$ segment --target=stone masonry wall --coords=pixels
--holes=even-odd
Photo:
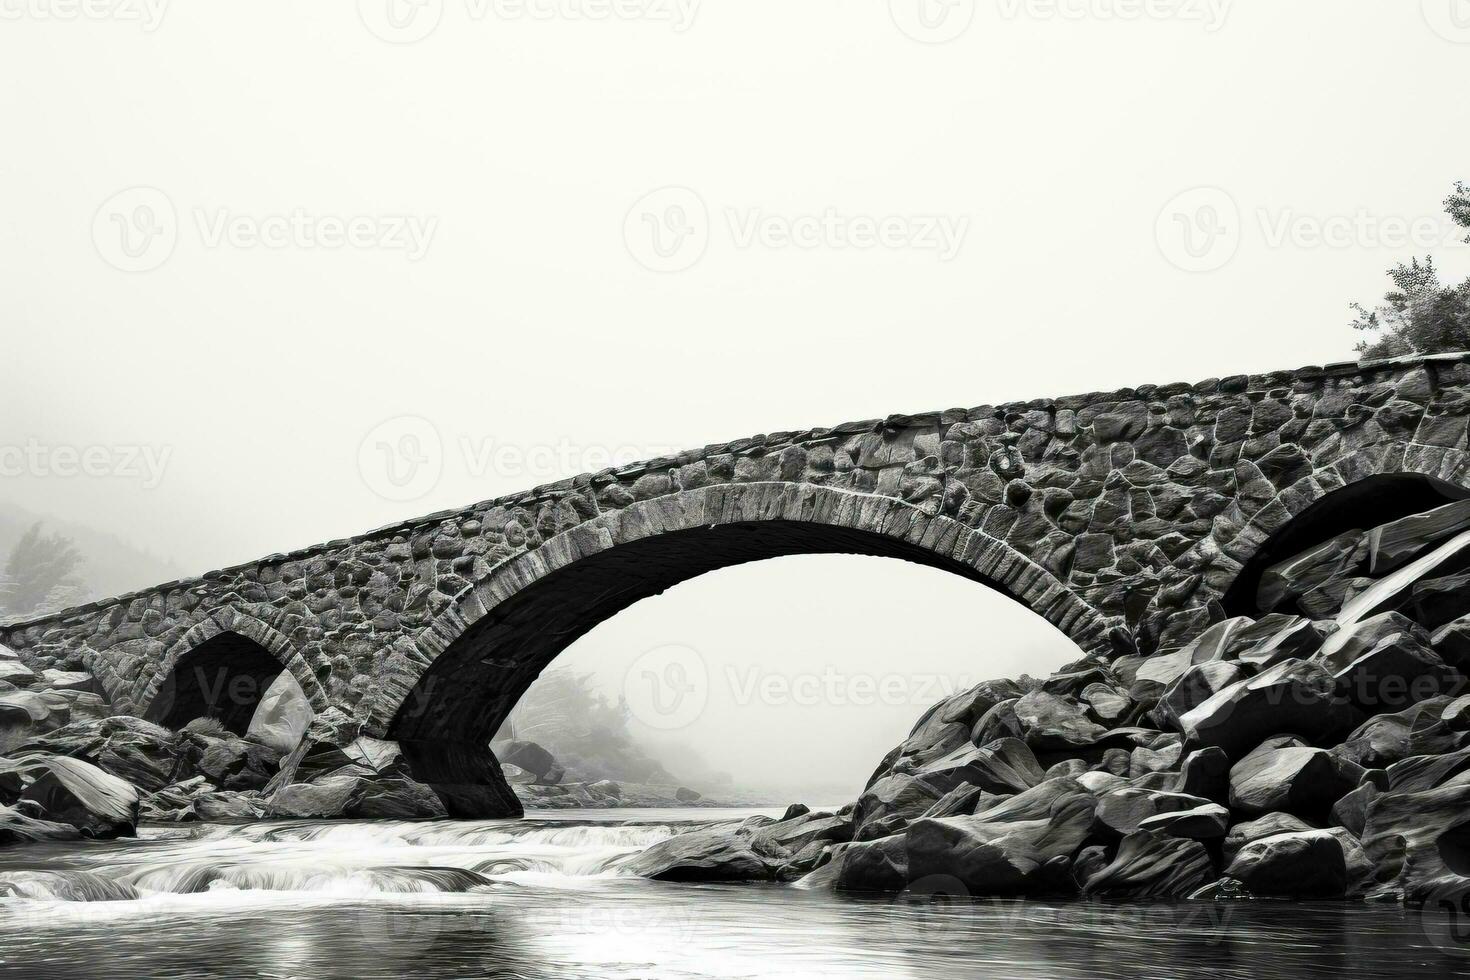
[[[1218,601],[1261,542],[1317,498],[1367,475],[1418,472],[1456,483],[1467,483],[1467,418],[1470,414],[1470,354],[1360,364],[1354,363],[911,415],[759,436],[570,480],[96,603],[38,620],[0,625],[0,640],[35,666],[85,667],[98,677],[119,713],[140,708],[163,670],[203,639],[229,628],[250,635],[282,658],[316,700],[365,719],[376,691],[414,661],[418,638],[461,596],[511,560],[558,536],[633,503],[718,484],[777,483],[817,486],[899,500],[928,515],[944,515],[1007,545],[1116,626],[1114,648],[1154,650],[1176,647],[1222,616]]]

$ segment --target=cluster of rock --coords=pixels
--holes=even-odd
[[[0,671],[7,686],[0,699],[0,843],[132,836],[140,821],[249,820],[267,817],[444,817],[446,808],[432,789],[408,776],[395,744],[358,737],[341,748],[332,745],[331,718],[313,719],[310,707],[289,674],[283,673],[262,699],[246,734],[237,736],[212,719],[197,719],[176,732],[132,716],[111,716],[85,673],[48,671],[38,676],[7,651],[0,647]]]
[[[792,810],[781,820],[754,819],[677,836],[635,857],[628,871],[666,880],[780,880],[851,890],[941,889],[979,895],[1085,895],[1140,899],[1216,896],[1397,898],[1415,904],[1470,893],[1470,694],[1470,503],[1456,503],[1368,530],[1340,534],[1266,570],[1260,586],[1261,617],[1224,619],[1182,648],[1148,658],[1084,659],[1045,679],[991,680],[935,705],[882,761],[857,802],[834,815]]]
[[[622,808],[718,807],[736,805],[732,800],[711,800],[696,790],[683,786],[602,778],[574,780],[567,779],[567,771],[550,751],[536,742],[522,739],[509,739],[491,744],[510,787],[525,807],[544,809],[597,809]]]

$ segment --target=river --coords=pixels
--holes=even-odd
[[[143,827],[137,840],[9,848],[0,856],[0,975],[36,978],[388,978],[552,978],[939,977],[1218,980],[1261,978],[1470,976],[1470,959],[1459,958],[1451,923],[1392,906],[1357,903],[1167,903],[1147,905],[851,897],[781,885],[680,885],[656,883],[619,874],[618,862],[685,826],[759,811],[611,810],[536,813],[523,820],[409,823],[292,821],[231,826],[181,825]]]

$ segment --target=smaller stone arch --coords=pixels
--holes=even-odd
[[[325,690],[305,657],[288,638],[258,617],[228,609],[217,610],[192,627],[170,647],[151,673],[139,681],[133,703],[137,714],[161,723],[180,725],[202,714],[215,714],[229,729],[242,732],[267,685],[283,670],[290,671],[316,712],[324,711],[329,703]],[[198,677],[177,675],[178,670],[191,664],[197,668]]]
[[[1204,570],[1210,598],[1223,600],[1249,587],[1246,580],[1260,572],[1260,567],[1273,552],[1272,545],[1295,520],[1312,518],[1312,510],[1325,501],[1358,485],[1364,494],[1373,492],[1374,482],[1393,477],[1413,477],[1412,481],[1396,481],[1393,485],[1413,495],[1413,506],[1436,494],[1447,501],[1458,497],[1470,483],[1470,453],[1455,449],[1400,442],[1381,443],[1348,453],[1314,469],[1264,502],[1232,533],[1222,537],[1219,529],[1176,561],[1177,568]],[[1395,514],[1386,511],[1382,520],[1392,520]]]

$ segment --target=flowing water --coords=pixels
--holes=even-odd
[[[0,850],[0,976],[83,978],[469,978],[983,977],[988,978],[1298,978],[1470,976],[1454,920],[1430,918],[1392,906],[1351,903],[1169,903],[1142,905],[841,896],[783,885],[676,885],[645,881],[619,872],[621,861],[697,820],[727,819],[752,812],[629,810],[538,814],[523,820],[467,822],[283,822],[228,826],[191,825],[143,828],[137,840]]]

